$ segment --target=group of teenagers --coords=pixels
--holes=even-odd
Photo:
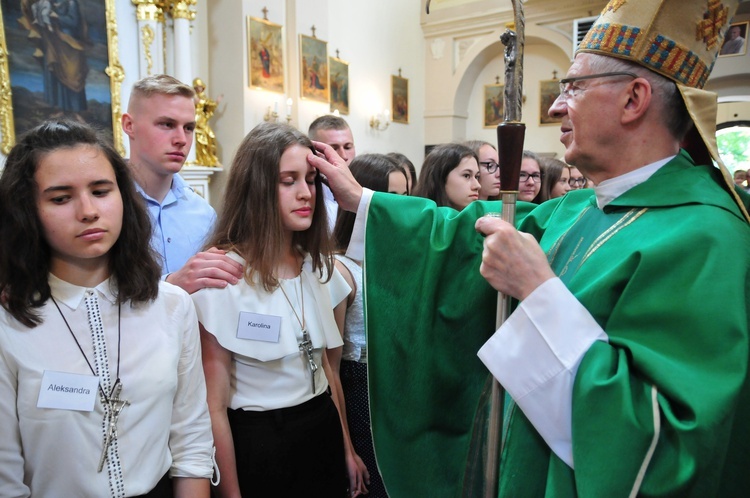
[[[459,211],[475,200],[499,200],[501,190],[499,156],[496,146],[488,142],[477,140],[472,140],[461,143],[442,144],[432,148],[425,158],[417,185],[416,180],[413,188],[409,183],[409,194],[430,199],[436,202],[438,206],[447,206]],[[576,190],[594,186],[575,168],[558,159],[541,156],[529,150],[524,150],[522,155],[517,192],[518,200],[535,204],[563,196],[572,190]]]
[[[750,406],[748,308],[750,264],[747,198],[710,160],[712,145],[695,102],[711,106],[701,88],[711,66],[692,65],[695,78],[622,55],[608,44],[628,21],[660,36],[695,36],[690,23],[703,18],[703,5],[697,1],[624,2],[612,0],[581,45],[549,115],[559,118],[566,157],[597,185],[595,189],[571,191],[546,202],[518,204],[517,227],[488,214],[501,210],[499,178],[480,188],[480,166],[494,177],[499,159],[485,143],[440,145],[427,155],[418,179],[393,156],[354,153],[350,130],[330,129],[330,141],[311,128],[309,136],[285,124],[261,123],[236,147],[219,216],[177,176],[190,148],[196,121],[192,88],[162,74],[137,81],[121,126],[131,142],[127,161],[87,125],[67,120],[46,121],[21,136],[6,159],[0,188],[0,497],[88,497],[387,496],[426,497],[480,496],[488,385],[495,378],[506,390],[498,496],[742,496],[750,485],[747,452]],[[538,197],[543,173],[525,166],[540,159],[526,153],[518,191]],[[511,316],[496,330],[494,311],[498,291],[514,299]],[[639,57],[652,52],[640,37],[630,47]],[[717,45],[700,55],[716,59]]]
[[[295,493],[311,486],[323,496],[387,496],[374,455],[370,427],[361,258],[346,256],[356,214],[324,206],[330,193],[307,158],[327,148],[289,126],[266,123],[255,127],[237,148],[219,217],[176,175],[187,156],[195,126],[189,106],[193,89],[166,75],[156,75],[136,81],[122,128],[131,140],[131,161],[121,158],[96,130],[71,120],[50,120],[27,132],[9,154],[0,182],[2,243],[0,282],[3,296],[0,335],[4,397],[17,403],[4,403],[0,491],[3,496],[99,495],[107,487],[113,496],[195,496],[209,491],[208,480],[213,477],[217,495]],[[314,123],[309,134],[331,142],[359,184],[374,191],[418,195],[460,211],[475,198],[479,164],[485,167],[485,199],[499,195],[497,150],[491,144],[478,141],[437,146],[427,157],[418,181],[412,163],[400,153],[355,155],[349,126],[340,118],[326,115]],[[162,152],[153,130],[171,144]],[[149,161],[155,150],[165,159]],[[338,151],[335,136],[346,138]],[[168,209],[180,197],[179,210]],[[195,239],[203,244],[196,255]]]
[[[123,159],[102,135],[87,125],[63,118],[46,121],[22,135],[7,157],[0,181],[0,412],[0,496],[182,497],[217,496],[356,496],[380,488],[370,442],[367,466],[352,447],[340,373],[349,388],[350,405],[367,403],[365,371],[353,364],[342,368],[342,357],[366,359],[366,348],[342,341],[345,324],[364,340],[360,265],[336,253],[337,240],[346,240],[352,224],[343,215],[331,234],[320,175],[308,157],[334,150],[285,124],[262,123],[250,131],[236,150],[219,216],[177,175],[190,150],[195,124],[192,88],[165,74],[136,81],[122,125],[131,142],[130,159]],[[372,188],[388,189],[394,161],[377,156],[367,161]],[[370,423],[353,420],[351,426],[368,438]]]
[[[459,211],[475,200],[499,200],[501,190],[499,156],[496,145],[480,140],[470,140],[465,142],[441,144],[431,148],[422,165],[419,176],[416,175],[413,163],[401,153],[390,153],[384,156],[393,161],[402,171],[401,175],[394,169],[393,183],[388,191],[392,193],[411,195],[431,199],[439,206],[449,207]],[[541,156],[529,150],[523,150],[517,197],[520,201],[536,204],[565,195],[572,190],[577,190],[594,186],[575,168],[558,159]],[[324,126],[351,134],[348,126],[342,118],[335,116],[324,116],[315,121],[312,126]],[[355,169],[355,178],[361,183],[362,172],[367,170],[366,162],[376,160],[378,153],[359,157],[358,162],[361,166]]]

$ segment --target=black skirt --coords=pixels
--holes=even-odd
[[[368,470],[370,477],[369,493],[366,498],[388,498],[376,461],[372,438],[369,404],[367,364],[352,361],[342,360],[340,368],[340,377],[345,399],[348,424],[353,447],[364,463]]]
[[[334,498],[347,496],[348,482],[344,454],[343,438],[339,414],[329,394],[325,393],[297,406],[261,412],[228,409],[228,416],[233,438],[239,485],[242,495],[250,497],[269,497],[322,496]]]

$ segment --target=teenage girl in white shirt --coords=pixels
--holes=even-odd
[[[0,426],[0,496],[89,497],[208,497],[212,470],[212,444],[195,310],[186,292],[160,280],[160,270],[149,249],[150,221],[121,156],[88,127],[73,121],[49,121],[28,132],[9,153],[0,182]]]
[[[207,246],[220,248],[244,267],[245,277],[238,284],[221,289],[204,289],[192,295],[200,323],[209,405],[217,451],[217,461],[222,478],[217,491],[220,497],[255,496],[321,496],[332,497],[355,496],[362,491],[362,463],[352,450],[347,433],[343,432],[337,405],[343,403],[338,378],[329,368],[329,360],[341,356],[342,342],[332,309],[343,302],[350,289],[339,272],[334,269],[320,178],[306,158],[315,152],[309,139],[293,127],[265,122],[252,130],[241,143],[234,158],[217,227]]]

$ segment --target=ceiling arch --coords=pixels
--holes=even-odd
[[[481,38],[471,48],[458,66],[454,75],[455,85],[455,90],[453,102],[453,110],[455,114],[462,116],[466,115],[471,92],[478,75],[490,62],[503,54],[505,48],[500,39],[501,34],[505,31],[503,27]],[[527,25],[526,38],[526,50],[535,45],[543,45],[555,47],[569,57],[572,41],[556,31],[533,25]],[[504,74],[504,67],[498,67],[497,74]]]

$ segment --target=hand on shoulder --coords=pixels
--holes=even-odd
[[[243,275],[243,268],[241,264],[227,256],[225,251],[213,247],[208,250],[200,252],[190,258],[182,268],[166,277],[166,281],[179,287],[191,294],[203,288],[223,288],[230,284],[235,285]]]

